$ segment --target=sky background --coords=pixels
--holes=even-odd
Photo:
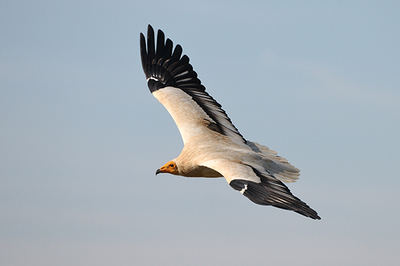
[[[0,0],[0,264],[5,266],[96,265],[343,265],[400,265],[399,163],[400,137],[400,22],[398,1],[81,1],[18,1]],[[322,221],[315,221],[292,212],[254,204],[229,187],[224,179],[190,179],[169,175],[154,175],[156,169],[179,154],[182,144],[178,130],[169,115],[149,92],[141,66],[139,54],[139,33],[146,31],[148,22],[182,46],[210,94],[221,103],[236,126],[246,138],[267,145],[301,169],[300,181],[288,185],[292,192],[318,211]]]

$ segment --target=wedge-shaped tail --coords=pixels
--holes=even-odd
[[[254,151],[261,155],[262,161],[262,165],[267,172],[273,175],[278,179],[283,182],[287,183],[294,182],[298,179],[301,171],[289,163],[287,159],[278,155],[276,151],[272,150],[265,146],[259,144],[255,142],[247,141],[246,144]]]

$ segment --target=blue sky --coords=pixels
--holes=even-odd
[[[398,248],[400,244],[398,193],[400,183],[398,170],[400,143],[400,69],[399,4],[395,1],[265,1],[201,1],[8,1],[2,0],[0,8],[0,265],[328,265],[399,265]],[[163,30],[175,43],[180,43],[209,93],[221,103],[234,123],[246,138],[262,143],[276,150],[301,170],[300,181],[288,185],[292,192],[318,211],[323,220],[314,221],[292,212],[255,205],[228,186],[225,180],[194,179],[165,175],[153,176],[157,168],[180,153],[182,143],[178,131],[169,115],[148,91],[139,57],[139,32],[145,32],[148,23]]]

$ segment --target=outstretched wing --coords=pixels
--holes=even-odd
[[[280,208],[294,211],[307,217],[314,219],[320,219],[316,211],[312,209],[305,203],[293,195],[287,187],[280,181],[272,176],[260,171],[249,165],[239,163],[220,159],[222,160],[211,160],[203,163],[202,166],[210,168],[222,174],[232,188],[239,191],[253,202],[262,205],[271,205]]]
[[[164,33],[158,29],[156,44],[153,28],[149,25],[147,35],[147,43],[144,35],[140,33],[140,43],[142,67],[145,73],[149,88],[152,93],[168,111],[173,118],[178,128],[185,144],[191,137],[201,134],[205,134],[211,130],[215,131],[223,135],[227,136],[233,141],[237,143],[246,143],[246,141],[233,124],[219,103],[216,102],[205,90],[205,88],[197,77],[197,73],[193,69],[188,57],[182,54],[182,48],[178,43],[173,50],[173,42],[169,39],[165,39]]]

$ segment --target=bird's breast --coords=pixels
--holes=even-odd
[[[203,166],[198,166],[189,170],[183,174],[184,176],[189,177],[200,177],[213,178],[222,177],[222,175],[218,172],[210,168]]]

